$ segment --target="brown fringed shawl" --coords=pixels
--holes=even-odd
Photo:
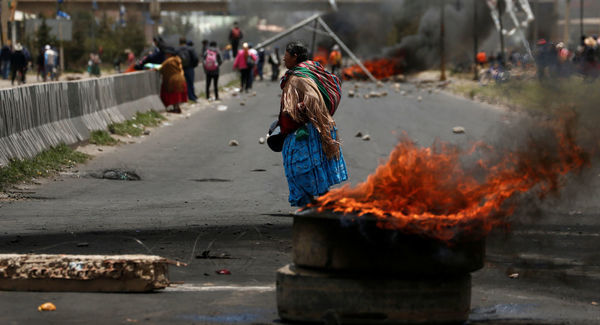
[[[321,142],[325,153],[328,158],[338,158],[340,142],[332,138],[331,133],[335,125],[335,123],[331,115],[335,112],[339,103],[341,95],[341,89],[339,83],[339,79],[325,71],[321,66],[310,61],[306,61],[301,63],[293,69],[290,69],[282,79],[281,84],[283,91],[281,99],[281,111],[288,114],[294,121],[303,124],[308,122],[312,123],[319,133],[321,137]]]

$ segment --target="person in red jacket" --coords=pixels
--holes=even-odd
[[[239,43],[242,38],[243,38],[243,34],[241,30],[238,25],[237,21],[233,23],[233,27],[230,32],[229,35],[229,40],[231,44],[232,48],[232,53],[235,55],[238,51]]]

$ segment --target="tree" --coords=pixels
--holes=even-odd
[[[194,27],[189,18],[189,14],[183,14],[185,15],[177,14],[172,14],[161,17],[162,23],[161,25],[164,26],[164,30],[163,34],[168,36],[172,35],[179,36],[184,36],[184,37],[193,31]]]
[[[55,44],[56,42],[56,38],[51,36],[50,33],[50,27],[46,24],[46,19],[43,15],[39,14],[42,20],[42,22],[35,34],[36,41],[38,48],[42,49],[45,45],[50,44]]]

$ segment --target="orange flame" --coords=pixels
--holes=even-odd
[[[382,58],[382,59],[367,61],[363,62],[363,64],[368,71],[377,79],[383,79],[388,78],[392,76],[397,75],[402,73],[401,64],[401,59]],[[354,65],[343,69],[343,78],[347,80],[352,79],[367,79],[367,77],[363,70],[357,65]]]
[[[466,152],[462,152],[457,148],[445,143],[437,144],[429,148],[419,148],[405,136],[400,141],[390,155],[389,160],[381,166],[362,183],[353,188],[347,186],[332,190],[318,199],[315,205],[318,211],[328,210],[361,216],[367,214],[377,217],[379,228],[395,229],[410,233],[423,235],[448,242],[463,236],[483,237],[489,233],[493,227],[507,225],[507,217],[513,213],[517,205],[515,195],[535,189],[541,197],[561,187],[560,177],[571,171],[577,171],[588,164],[587,154],[577,145],[568,133],[556,134],[556,151],[540,150],[533,155],[532,150],[506,153],[497,161],[479,159],[477,166],[486,175],[478,179],[466,172],[461,163],[461,159],[483,151],[488,156],[498,153],[491,147],[479,142]]]

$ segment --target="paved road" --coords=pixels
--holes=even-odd
[[[171,268],[171,280],[185,283],[155,294],[112,294],[0,292],[0,324],[52,323],[57,324],[95,323],[194,324],[272,323],[277,321],[274,285],[274,270],[290,262],[291,219],[281,216],[293,211],[287,203],[287,190],[280,156],[257,142],[278,111],[278,86],[271,83],[256,83],[257,96],[246,95],[225,100],[227,111],[219,111],[216,104],[192,109],[194,114],[157,129],[139,143],[122,146],[79,167],[79,177],[65,175],[54,181],[33,188],[27,200],[0,203],[0,252],[71,253],[94,254],[150,253],[188,262],[188,268]],[[485,268],[473,275],[473,288],[471,324],[587,324],[600,323],[600,307],[591,303],[600,301],[600,255],[596,252],[600,238],[600,221],[598,217],[598,169],[592,169],[581,178],[588,180],[584,189],[577,180],[570,181],[562,198],[552,198],[550,204],[536,204],[536,214],[522,212],[511,233],[495,232],[488,240],[488,256]],[[502,110],[442,93],[422,91],[408,84],[402,88],[411,92],[405,96],[388,89],[389,96],[375,99],[349,98],[346,94],[336,116],[352,184],[364,180],[389,153],[403,131],[422,145],[430,145],[436,138],[463,145],[482,139],[497,142],[499,138],[514,139],[523,133],[516,116]],[[108,168],[134,169],[143,179],[137,182],[99,180],[85,175]],[[59,310],[52,313],[38,313],[35,307],[46,301],[53,301]],[[229,259],[200,259],[195,257],[208,250],[215,255],[225,254]],[[466,134],[453,134],[451,128],[458,125],[466,127]],[[354,137],[358,131],[371,136],[371,142]],[[233,275],[216,275],[215,270],[228,268]],[[231,139],[239,141],[239,146],[227,146]],[[358,92],[367,93],[367,85],[361,84]],[[345,90],[352,89],[353,83],[346,83]],[[519,273],[516,280],[507,276]]]

